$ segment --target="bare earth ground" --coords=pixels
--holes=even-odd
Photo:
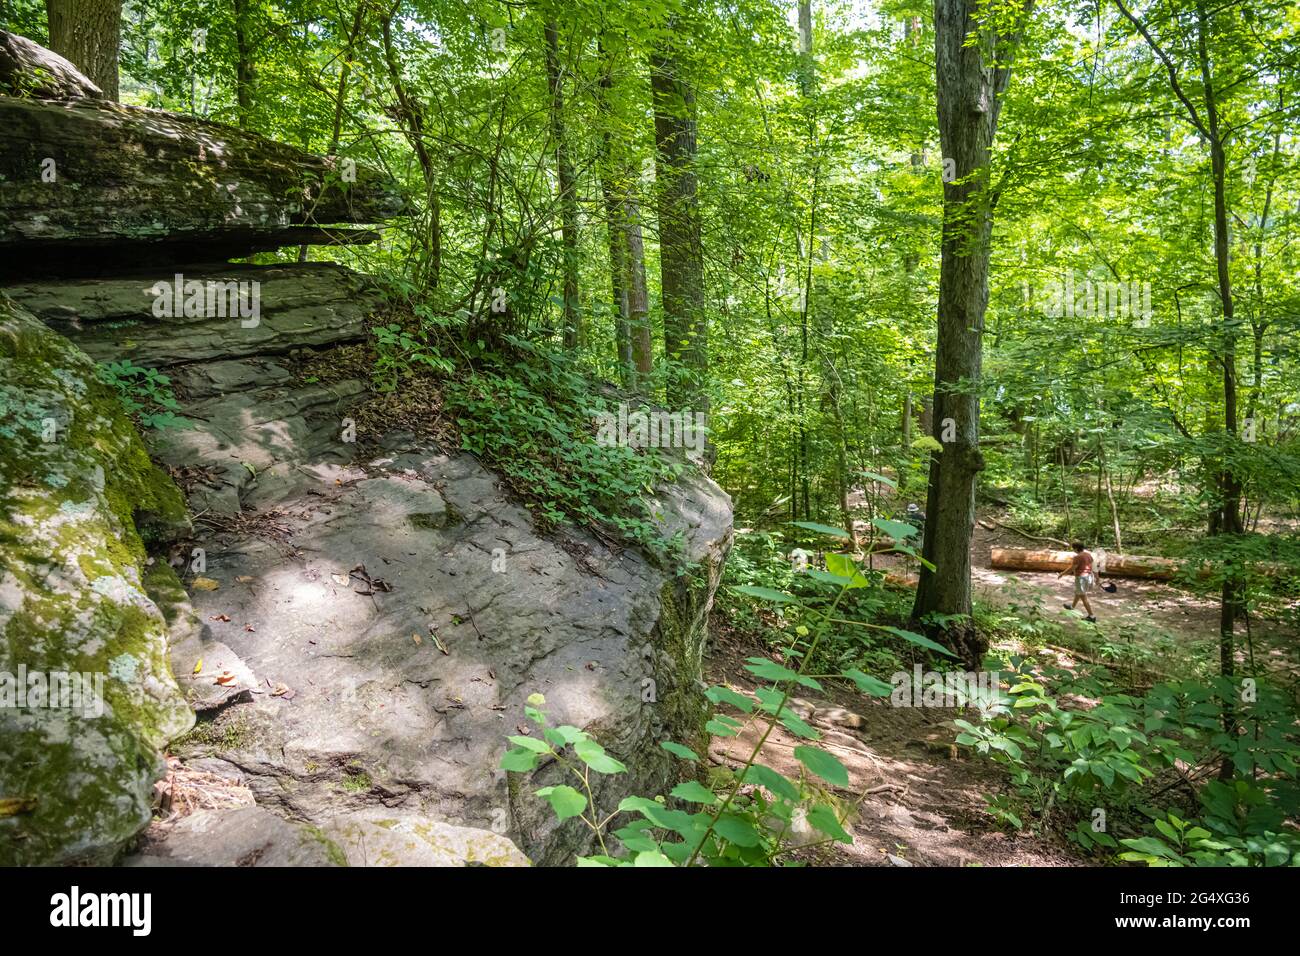
[[[850,848],[836,843],[806,848],[795,856],[819,866],[901,865],[944,866],[1067,866],[1084,864],[1068,844],[1049,834],[1004,832],[984,810],[985,797],[1008,790],[1005,776],[997,767],[968,758],[952,744],[958,710],[895,708],[886,701],[829,688],[825,697],[806,696],[795,709],[824,735],[821,743],[848,768],[851,787],[832,791],[842,806],[858,804],[846,827],[856,840]],[[1004,529],[989,530],[977,525],[971,547],[976,600],[1058,619],[1067,629],[1124,640],[1153,641],[1161,638],[1185,644],[1217,640],[1218,603],[1162,582],[1116,579],[1117,593],[1097,591],[1090,595],[1099,623],[1095,628],[1062,608],[1072,598],[1072,582],[1053,573],[992,571],[988,562],[992,546],[1027,547],[1032,543]],[[727,684],[740,691],[752,691],[756,684],[744,668],[745,657],[767,655],[762,648],[715,617],[707,670],[710,682]],[[1300,678],[1294,629],[1270,622],[1256,622],[1256,654],[1265,655],[1270,667]],[[714,763],[740,769],[766,724],[751,719],[737,738],[714,739],[709,756]],[[791,778],[799,778],[802,768],[791,752],[800,741],[779,726],[768,739],[760,761]],[[1062,667],[1074,664],[1066,652],[1044,650]],[[877,556],[875,567],[895,563]]]

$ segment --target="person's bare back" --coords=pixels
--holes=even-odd
[[[1070,572],[1074,577],[1074,594],[1073,601],[1065,607],[1071,611],[1081,600],[1087,613],[1086,620],[1095,624],[1096,619],[1087,596],[1088,591],[1092,589],[1094,580],[1093,567],[1093,555],[1078,541],[1071,546],[1075,552],[1068,569],[1061,572],[1058,578]]]

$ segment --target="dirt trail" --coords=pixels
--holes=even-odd
[[[894,708],[888,702],[830,688],[824,697],[799,700],[794,709],[824,735],[820,743],[849,770],[850,787],[833,789],[833,795],[845,805],[857,803],[857,811],[846,825],[854,837],[854,845],[829,844],[796,851],[799,859],[822,866],[1017,866],[1079,865],[1068,849],[1047,836],[1003,832],[983,809],[986,795],[1006,791],[1005,776],[996,768],[968,758],[951,744],[955,733],[949,722],[960,713],[949,709]],[[725,683],[740,691],[751,691],[757,686],[743,666],[747,656],[768,656],[761,648],[715,619],[708,669],[710,683]],[[714,739],[709,759],[736,770],[743,766],[766,723],[750,720],[738,738]],[[796,780],[802,769],[792,750],[801,741],[778,727],[768,739],[759,761]]]
[[[1112,627],[1133,625],[1149,633],[1161,631],[1210,639],[1217,637],[1219,611],[1217,602],[1174,587],[1165,582],[1105,577],[1102,582],[1115,584],[1117,590],[1113,595],[1098,588],[1088,595],[1100,624]],[[1078,623],[1078,618],[1067,613],[1064,607],[1073,597],[1072,579],[1068,576],[1059,578],[1055,572],[1000,571],[990,568],[990,550],[994,547],[1022,548],[1035,546],[1032,542],[1003,529],[988,530],[977,523],[972,540],[972,574],[975,599],[1000,606],[1039,607],[1045,613],[1059,615],[1065,622]]]
[[[1005,774],[990,764],[970,758],[954,746],[956,710],[894,707],[888,702],[829,687],[825,696],[799,700],[795,709],[824,735],[821,742],[849,771],[850,787],[833,792],[838,801],[858,806],[847,825],[855,845],[828,844],[796,851],[797,858],[822,866],[900,865],[943,866],[1086,866],[1073,847],[1053,835],[1003,831],[984,809],[986,797],[1010,791]],[[971,544],[975,599],[1024,614],[1038,613],[1083,636],[1151,642],[1164,638],[1184,645],[1218,640],[1218,602],[1160,582],[1114,578],[1118,592],[1090,594],[1099,623],[1091,626],[1063,607],[1072,597],[1072,581],[1049,572],[1004,572],[990,568],[991,547],[1026,547],[1032,543],[1002,528],[990,530],[977,524]],[[755,686],[743,664],[748,656],[769,656],[764,649],[716,618],[707,669],[710,681],[750,692]],[[1295,629],[1276,622],[1261,622],[1255,633],[1257,651],[1275,668],[1300,676],[1292,648],[1296,647]],[[714,740],[709,756],[714,763],[740,769],[761,733],[763,724],[750,720],[739,737]],[[760,761],[790,777],[799,778],[802,767],[792,754],[799,740],[778,727],[767,741]],[[877,555],[876,568],[900,563]],[[1057,664],[1072,666],[1073,661],[1058,659]]]

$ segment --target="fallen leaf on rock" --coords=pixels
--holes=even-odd
[[[345,587],[351,585],[351,579],[349,574],[331,574],[330,576],[334,583],[341,587]]]
[[[215,683],[224,686],[235,680],[235,675],[228,671],[224,671],[215,678]]]
[[[276,697],[284,697],[291,700],[295,694],[288,686],[281,682],[274,685],[271,696]]]
[[[412,633],[412,639],[415,644],[418,645],[422,644],[422,639],[418,633]]]
[[[228,614],[217,614],[210,617],[210,621],[224,622],[228,622],[231,620]]]
[[[203,660],[201,657],[194,666],[192,673],[194,674],[198,674],[202,671],[203,665]]]
[[[214,591],[220,587],[220,583],[213,579],[205,577],[196,577],[191,583],[192,588],[203,591]]]
[[[244,630],[247,632],[255,632],[255,626],[250,623],[244,625]]]
[[[36,797],[25,796],[23,797],[0,798],[0,817],[12,816],[34,810],[37,802]]]
[[[242,575],[235,578],[236,582],[241,583],[248,583],[253,581],[255,577],[248,575]]]

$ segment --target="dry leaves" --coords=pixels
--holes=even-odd
[[[6,817],[29,812],[35,809],[37,801],[35,797],[25,796],[21,797],[0,798],[0,817]]]

